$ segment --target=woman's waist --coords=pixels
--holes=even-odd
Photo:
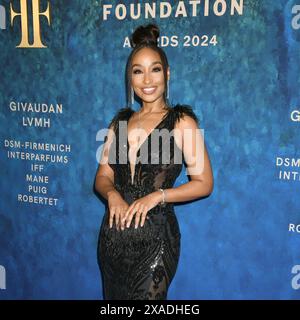
[[[148,195],[152,193],[152,192],[156,192],[157,190],[146,191],[140,190],[128,190],[119,192],[125,201],[130,205],[135,201]],[[162,206],[162,208],[160,203],[155,206],[154,208],[158,208],[161,207],[161,209],[165,211],[169,211],[173,209],[173,203],[169,203],[167,202]]]
[[[133,201],[150,194],[156,192],[161,188],[166,189],[172,188],[174,184],[169,184],[157,187],[150,185],[133,184],[133,185],[130,183],[126,184],[122,184],[116,183],[114,185],[115,189],[119,192],[126,201],[133,202]]]
[[[136,229],[135,226],[135,215],[133,215],[131,222],[128,228],[125,226],[124,230],[117,230],[116,225],[114,220],[112,228],[110,228],[109,223],[109,210],[107,207],[102,223],[102,227],[108,232],[115,235],[119,234],[120,237],[125,236],[143,237],[145,236],[151,238],[161,236],[168,232],[169,230],[173,230],[173,233],[179,232],[179,227],[177,219],[172,204],[169,204],[170,208],[169,210],[164,209],[163,211],[161,207],[157,206],[148,211],[143,226],[140,226],[140,220]]]

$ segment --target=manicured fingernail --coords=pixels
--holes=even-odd
[[[135,230],[137,227],[137,225],[135,225]]]

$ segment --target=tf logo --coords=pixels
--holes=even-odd
[[[41,34],[41,26],[40,21],[43,16],[47,19],[49,25],[51,24],[50,17],[50,4],[51,3],[47,2],[47,9],[43,12],[40,11],[40,0],[18,0],[20,4],[20,12],[16,12],[13,7],[13,3],[10,3],[10,22],[12,27],[19,18],[21,29],[21,41],[17,47],[18,48],[48,48],[42,43]],[[6,29],[6,11],[4,6],[0,5],[0,29]],[[33,41],[30,45],[29,40],[29,25],[28,6],[31,5],[32,11],[32,19]]]

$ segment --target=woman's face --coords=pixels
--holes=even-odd
[[[142,100],[142,101],[150,103],[162,98],[165,90],[164,77],[162,62],[158,53],[150,48],[146,47],[138,51],[134,56],[132,62],[132,67],[131,71],[132,75],[132,86],[135,92]],[[168,70],[168,79],[169,77],[169,68]]]

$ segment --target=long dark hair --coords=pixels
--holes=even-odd
[[[169,104],[167,97],[167,70],[169,66],[168,60],[166,55],[164,51],[158,45],[158,39],[160,32],[158,26],[155,24],[149,24],[145,26],[142,25],[135,29],[130,39],[130,42],[133,49],[130,54],[127,62],[126,69],[126,83],[127,103],[127,107],[130,107],[132,98],[131,94],[131,85],[132,75],[131,71],[132,67],[132,61],[135,54],[141,49],[145,47],[151,48],[158,53],[162,62],[164,77],[165,89],[164,94],[164,98],[165,102]]]

